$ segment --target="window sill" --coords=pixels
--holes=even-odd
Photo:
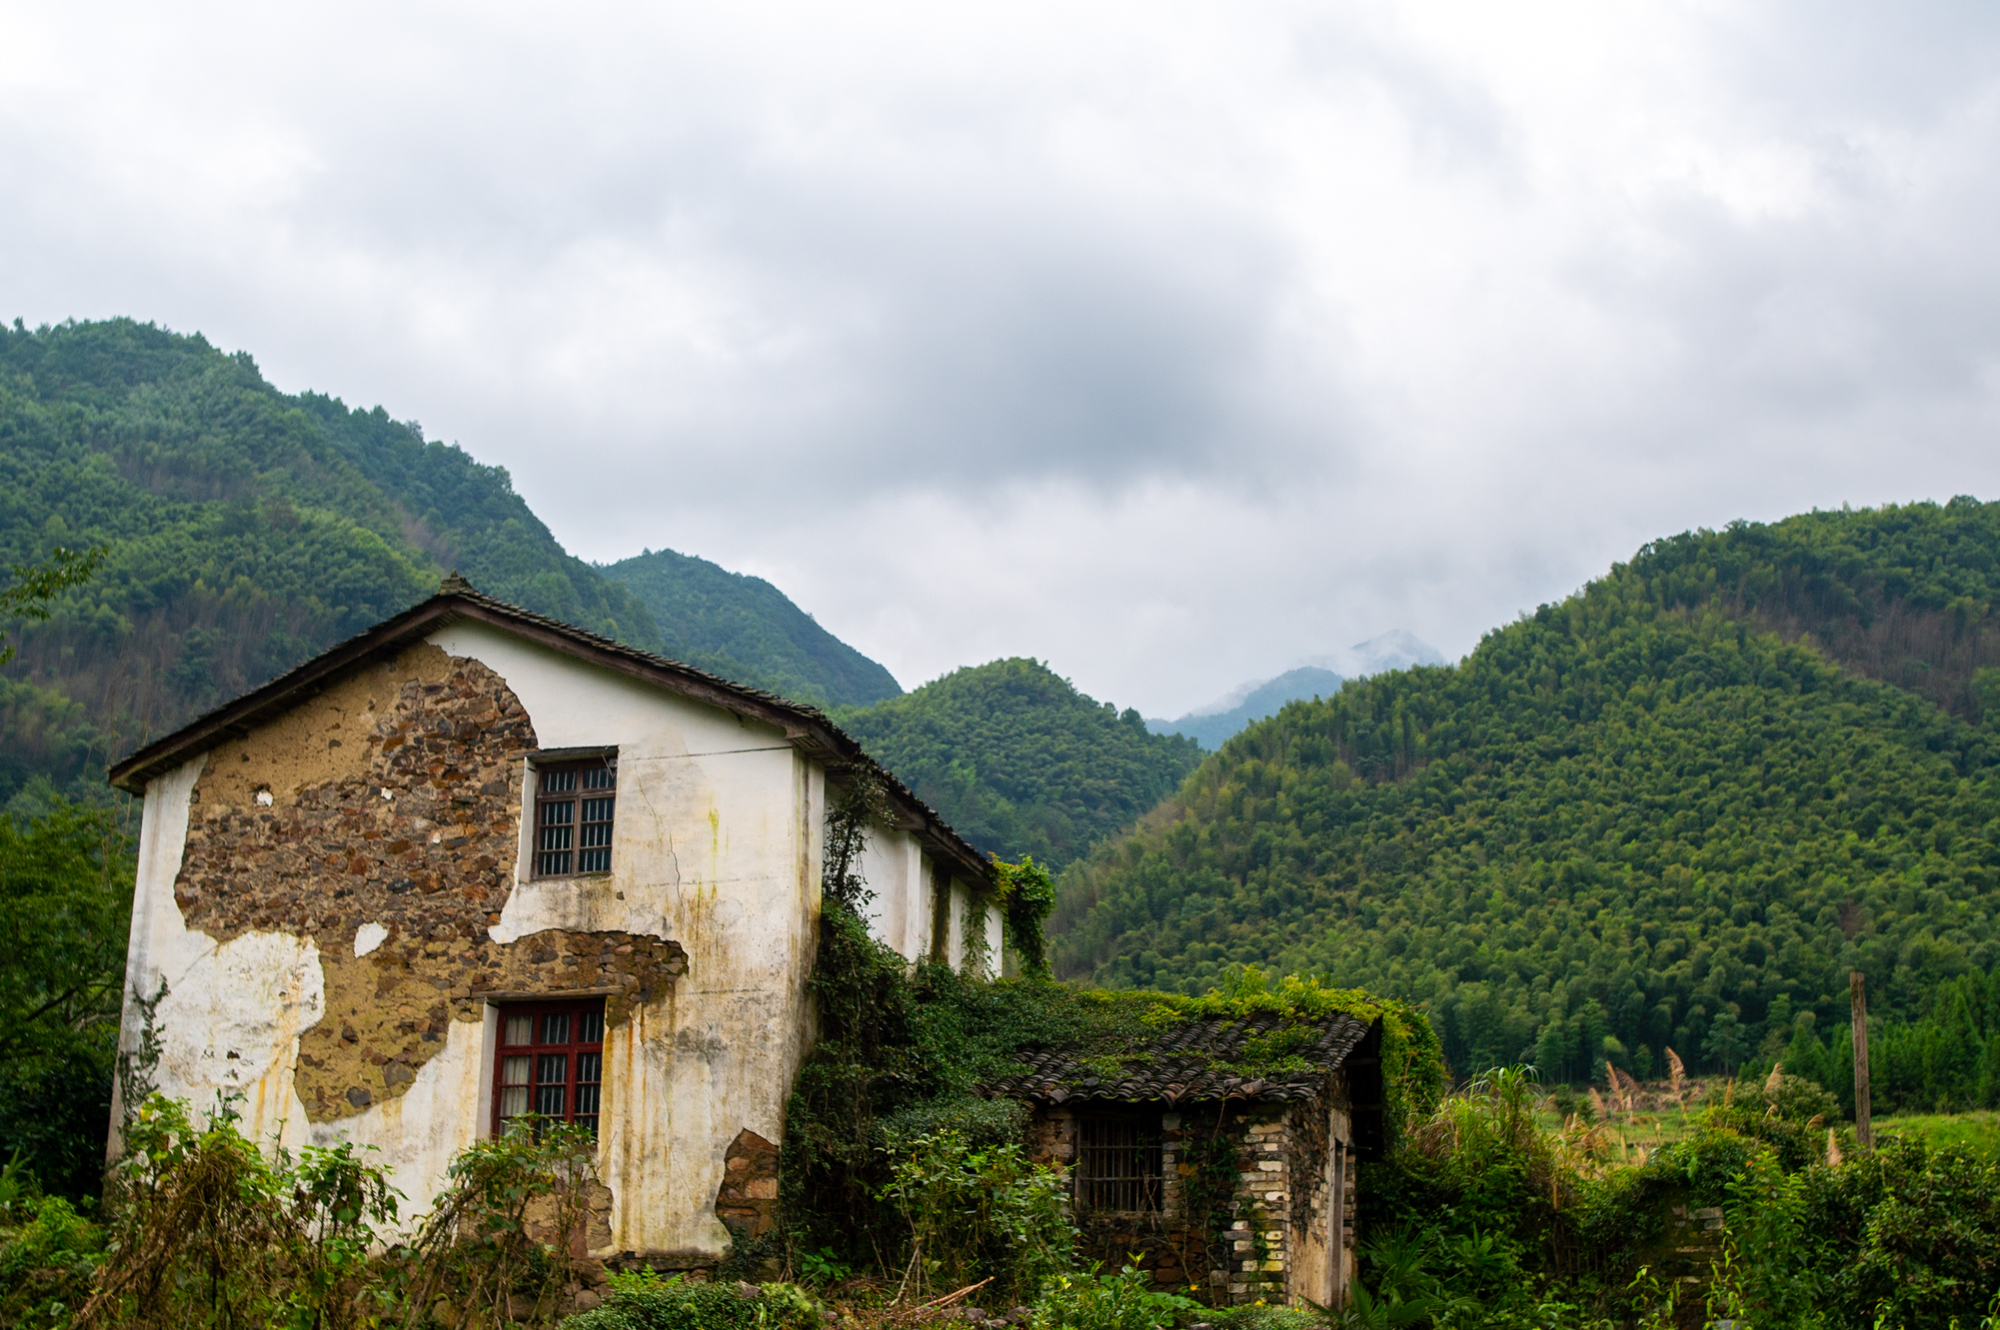
[[[615,870],[607,870],[595,872],[557,875],[533,876],[526,880],[526,884],[538,884],[598,880],[613,877]]]

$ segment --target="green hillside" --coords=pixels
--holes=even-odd
[[[128,319],[34,329],[0,327],[0,565],[29,564],[56,545],[109,547],[109,563],[86,587],[63,598],[49,623],[16,626],[19,654],[0,680],[0,806],[36,774],[79,793],[97,791],[105,761],[421,599],[454,567],[485,592],[646,649],[665,651],[689,637],[665,634],[639,593],[566,553],[512,487],[508,475],[393,419],[380,407],[362,412],[326,395],[281,393],[264,381],[250,357]],[[708,632],[712,624],[769,622],[784,599],[766,584],[716,571],[702,586],[697,639],[722,643],[693,662],[750,682],[788,686],[799,677],[828,698],[882,696],[859,685],[846,695],[801,672],[795,647],[770,634]],[[822,633],[811,645],[862,680],[867,662]],[[781,646],[769,661],[730,657],[728,650]],[[732,589],[747,603],[732,611]]]
[[[1728,1065],[1783,1048],[1810,1015],[1822,1031],[1844,1020],[1848,970],[1867,971],[1878,1012],[1913,1018],[1942,980],[2000,963],[2000,671],[2000,505],[1958,501],[1812,515],[1659,541],[1574,596],[1488,635],[1463,664],[1378,676],[1250,727],[1203,764],[1179,796],[1065,876],[1054,928],[1058,971],[1103,982],[1199,991],[1236,962],[1329,972],[1341,982],[1426,1002],[1460,1070],[1526,1059],[1550,1075],[1583,1076],[1607,1051],[1641,1074],[1660,1068],[1669,1046],[1694,1066]]]
[[[1104,836],[1125,827],[1175,789],[1202,756],[1191,739],[1150,734],[1137,712],[1090,699],[1037,661],[1015,658],[962,669],[873,708],[837,711],[835,719],[978,848],[1011,860],[1028,853],[1046,865],[1064,866]]]
[[[767,580],[728,571],[706,560],[660,549],[599,568],[606,577],[628,589],[662,628],[665,654],[755,686],[825,706],[863,706],[900,695],[902,689],[886,669],[830,634]]]

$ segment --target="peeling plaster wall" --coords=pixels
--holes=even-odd
[[[920,959],[929,953],[932,884],[919,840],[905,831],[872,827],[862,847],[860,871],[872,895],[865,910],[871,934],[906,958]]]
[[[159,1088],[202,1106],[220,1092],[238,1095],[249,1133],[290,1147],[350,1141],[374,1146],[419,1215],[442,1183],[449,1159],[488,1128],[496,1001],[539,994],[604,993],[607,1002],[600,1170],[610,1189],[608,1230],[592,1248],[689,1264],[718,1259],[731,1239],[716,1212],[740,1141],[782,1142],[784,1106],[810,1034],[805,986],[816,944],[825,774],[773,727],[588,664],[484,624],[462,621],[353,674],[148,786],[121,1045],[135,1047],[141,1032],[131,990],[150,994],[166,978]],[[550,881],[530,880],[522,809],[535,751],[615,747],[619,772],[611,873]],[[927,954],[933,923],[933,869],[910,832],[885,831],[866,866],[885,903],[879,934],[912,960]],[[970,890],[949,883],[950,959],[962,961]],[[992,957],[998,958],[998,918],[988,918]]]
[[[685,947],[688,974],[607,1036],[603,1174],[613,1189],[614,1251],[721,1255],[730,1238],[714,1211],[730,1145],[744,1130],[781,1142],[784,1106],[807,1040],[805,985],[816,941],[823,776],[774,728],[605,672],[484,625],[463,622],[429,639],[452,656],[477,659],[506,681],[532,718],[539,744],[547,749],[617,745],[619,774],[611,874],[550,884],[526,881],[521,867],[491,937],[500,943],[544,929],[646,931]]]
[[[301,1033],[317,1024],[324,1013],[324,989],[316,945],[310,938],[251,931],[222,942],[186,927],[173,892],[184,854],[191,796],[203,771],[204,759],[196,759],[150,783],[145,800],[126,977],[128,1018],[121,1029],[121,1052],[135,1052],[142,1031],[129,1010],[131,993],[155,996],[164,980],[167,990],[155,1013],[162,1054],[153,1075],[156,1089],[202,1110],[212,1105],[218,1092],[235,1097],[246,1136],[291,1147],[305,1143],[306,1113],[294,1090],[292,1073]],[[117,1154],[121,1104],[114,1103],[111,1154]]]

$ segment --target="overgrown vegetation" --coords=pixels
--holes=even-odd
[[[1764,1086],[1736,1085],[1702,1112],[1695,1131],[1634,1168],[1613,1163],[1597,1130],[1575,1117],[1553,1134],[1537,1124],[1537,1087],[1527,1070],[1493,1072],[1447,1100],[1388,1164],[1367,1168],[1362,1181],[1363,1275],[1371,1306],[1406,1308],[1407,1323],[1463,1330],[1538,1326],[1660,1328],[1735,1319],[1739,1324],[1817,1330],[1895,1330],[1995,1324],[2000,1294],[2000,1159],[1891,1136],[1873,1153],[1856,1152],[1851,1135],[1828,1126],[1831,1098],[1810,1084],[1777,1076]]]
[[[15,1166],[0,1178],[0,1323],[15,1326],[117,1327],[121,1330],[190,1330],[194,1327],[290,1327],[294,1330],[358,1330],[362,1327],[471,1330],[508,1325],[553,1327],[571,1308],[580,1285],[573,1251],[587,1224],[595,1141],[580,1129],[527,1122],[504,1137],[478,1142],[455,1159],[433,1208],[411,1230],[398,1221],[402,1199],[367,1153],[349,1145],[274,1154],[242,1136],[226,1102],[205,1116],[154,1095],[125,1124],[124,1153],[111,1175],[103,1222],[94,1222],[62,1198],[40,1195]]]
[[[131,898],[131,847],[110,810],[74,805],[47,790],[39,817],[0,812],[0,1151],[23,1159],[44,1188],[75,1201],[98,1193],[109,1114]]]
[[[1174,791],[1202,757],[1192,739],[1151,734],[1136,710],[1120,710],[1085,696],[1038,661],[1014,658],[959,669],[904,695],[865,709],[841,709],[834,719],[979,849],[1011,860],[1028,856],[1058,872],[1103,838],[1127,826]]]
[[[1532,1062],[1553,1082],[1600,1075],[1606,1057],[1630,1075],[1660,1075],[1671,1047],[1692,1067],[1719,1072],[1780,1054],[1806,1013],[1826,1032],[1845,1022],[1848,971],[1868,973],[1872,1005],[1890,1022],[1915,1020],[1946,980],[2000,963],[2000,710],[1981,701],[2000,648],[2000,504],[1954,502],[1824,514],[1661,541],[1572,597],[1488,635],[1463,665],[1374,676],[1321,701],[1296,703],[1233,739],[1141,826],[1065,874],[1052,927],[1057,972],[1105,983],[1200,991],[1237,963],[1316,973],[1423,1004],[1456,1068]],[[1957,682],[1906,692],[1926,669]]]
[[[1274,983],[1252,966],[1231,973],[1229,986],[1196,998],[1155,992],[1090,990],[1051,981],[1028,963],[1021,978],[986,982],[937,963],[915,965],[870,937],[861,916],[867,889],[852,870],[867,794],[850,789],[828,819],[824,908],[811,988],[821,1027],[788,1104],[780,1181],[788,1260],[796,1270],[809,1259],[882,1272],[923,1289],[981,1272],[1006,1297],[1027,1298],[1066,1262],[1070,1243],[1052,1178],[1021,1155],[1023,1109],[1014,1101],[981,1097],[977,1088],[1018,1071],[1020,1055],[1053,1048],[1115,1068],[1168,1027],[1189,1021],[1275,1014],[1305,1024],[1344,1012],[1383,1026],[1381,1065],[1391,1121],[1428,1113],[1445,1083],[1442,1054],[1427,1021],[1408,1006],[1293,976]],[[1248,1076],[1295,1069],[1294,1044],[1276,1038],[1230,1072]],[[1209,1203],[1217,1229],[1234,1217],[1221,1208],[1234,1189],[1233,1158],[1221,1160]],[[1017,892],[1031,878],[1026,864],[1002,866]],[[1200,1203],[1203,1179],[1196,1176],[1190,1190]]]

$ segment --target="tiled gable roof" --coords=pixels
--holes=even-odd
[[[1369,1034],[1370,1025],[1352,1016],[1340,1013],[1309,1023],[1275,1013],[1261,1013],[1247,1018],[1199,1020],[1176,1025],[1122,1058],[1117,1073],[1107,1076],[1089,1064],[1089,1054],[1072,1050],[1039,1052],[1022,1056],[1023,1071],[983,1086],[987,1095],[1056,1104],[1084,1101],[1151,1102],[1173,1103],[1235,1099],[1266,1101],[1302,1100],[1314,1097]],[[1252,1039],[1277,1033],[1287,1028],[1318,1036],[1292,1050],[1292,1057],[1309,1064],[1304,1069],[1257,1072],[1249,1067]]]

